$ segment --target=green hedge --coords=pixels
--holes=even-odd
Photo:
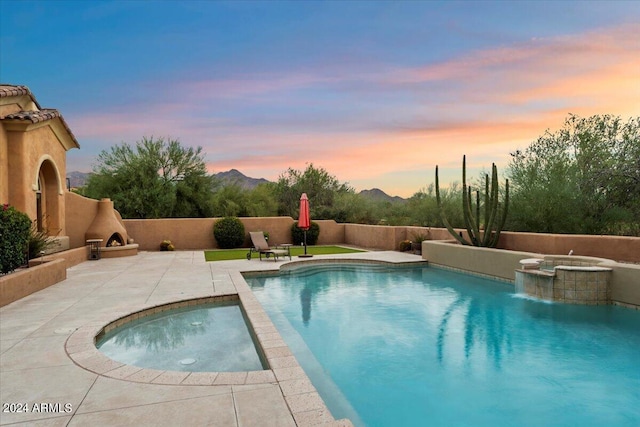
[[[309,230],[307,230],[307,245],[316,245],[319,236],[320,230],[319,224],[312,221]],[[297,223],[294,223],[291,228],[292,238],[293,244],[297,245],[304,242],[304,231],[298,227]]]
[[[231,249],[240,247],[244,244],[245,238],[245,231],[243,223],[236,217],[226,217],[219,220],[215,223],[213,232],[219,248],[224,249]]]
[[[27,215],[6,204],[0,208],[0,273],[4,274],[8,273],[25,264],[27,251],[30,235],[31,225],[31,221]]]

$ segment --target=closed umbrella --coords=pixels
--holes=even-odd
[[[299,214],[298,227],[304,231],[304,257],[309,257],[313,255],[307,255],[307,246],[306,235],[307,231],[310,227],[309,201],[306,193],[302,193],[300,200],[300,210]]]

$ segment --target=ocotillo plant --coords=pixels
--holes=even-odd
[[[509,197],[509,180],[506,180],[505,189],[504,206],[500,209],[497,167],[492,163],[492,176],[490,181],[488,174],[485,174],[484,213],[484,221],[481,228],[480,221],[480,213],[481,209],[480,198],[480,191],[476,190],[475,210],[473,205],[472,190],[466,183],[466,156],[463,156],[463,186],[462,190],[463,202],[463,213],[469,241],[455,231],[447,219],[442,206],[439,188],[438,166],[436,166],[436,175],[435,182],[437,203],[442,220],[449,232],[462,244],[487,247],[495,247],[507,217]],[[500,219],[498,220],[500,210],[502,210]]]

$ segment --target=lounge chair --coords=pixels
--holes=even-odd
[[[289,248],[282,248],[277,246],[270,247],[267,242],[262,231],[258,231],[249,233],[253,244],[253,246],[247,254],[247,259],[250,260],[253,252],[258,252],[261,260],[264,253],[268,259],[272,255],[275,261],[273,262],[277,261],[278,256],[288,256],[291,261],[291,256]]]

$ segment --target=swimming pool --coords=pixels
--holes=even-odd
[[[247,282],[276,325],[336,418],[349,417],[356,425],[379,426],[417,425],[449,426],[456,425],[490,426],[507,425],[529,426],[552,425],[640,425],[640,312],[615,306],[581,306],[547,303],[513,296],[513,285],[435,268],[392,268],[334,265],[311,267],[271,277],[247,277]]]
[[[133,320],[100,335],[96,342],[96,347],[103,353],[114,360],[129,365],[160,370],[199,372],[219,372],[252,371],[265,369],[257,351],[238,302],[218,302],[170,309]]]

